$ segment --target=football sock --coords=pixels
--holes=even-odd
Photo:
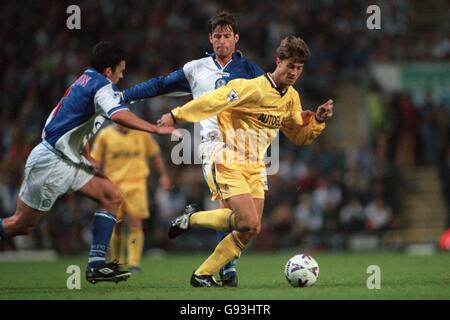
[[[128,236],[128,242],[127,246],[128,250],[128,267],[137,267],[140,265],[144,243],[144,233],[141,228],[136,228],[134,229],[130,229]]]
[[[3,219],[0,218],[0,239],[4,237],[4,230],[3,223]]]
[[[221,209],[212,210],[206,211],[200,211],[195,213],[190,216],[189,227],[202,227],[211,229],[222,230],[235,230],[235,216],[231,209],[227,208],[223,208]]]
[[[222,274],[226,279],[228,274],[229,277],[230,275],[230,273],[236,273],[236,269],[237,259],[233,259],[224,265],[221,269],[221,271],[224,273]],[[229,231],[218,231],[220,230],[216,231],[216,236],[219,243],[223,238],[224,238],[231,232]]]
[[[115,229],[112,235],[110,245],[110,249],[108,252],[108,259],[111,260],[117,260],[120,264],[124,264],[126,263],[126,259],[125,255],[126,251],[126,234],[122,227],[122,224],[118,223],[120,224],[116,224]],[[117,228],[121,228],[121,230],[117,230]]]
[[[223,239],[217,246],[214,251],[202,264],[194,273],[197,275],[212,275],[219,271],[220,268],[228,262],[233,259],[239,257],[241,253],[245,246],[243,244],[236,236],[236,232],[232,232]]]
[[[94,213],[94,217],[92,223],[92,241],[89,253],[88,266],[90,268],[94,268],[105,264],[105,260],[106,254],[110,240],[114,227],[116,220],[113,214],[106,211],[98,210]]]

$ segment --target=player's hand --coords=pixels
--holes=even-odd
[[[165,191],[169,191],[171,186],[171,182],[169,177],[166,173],[165,175],[161,175],[160,180],[160,184],[161,188]]]
[[[164,135],[172,135],[176,137],[179,140],[183,139],[181,132],[180,132],[175,128],[171,126],[155,126],[153,132],[157,134]]]
[[[315,117],[319,122],[323,122],[329,119],[333,116],[333,107],[334,107],[332,98],[331,100],[330,98],[328,101],[318,107],[316,113]]]
[[[154,129],[154,133],[162,135],[169,135],[173,133],[176,129],[174,127],[168,126],[163,127],[157,126]]]
[[[159,127],[172,126],[174,125],[174,119],[171,113],[167,113],[163,115],[162,116],[157,122],[157,124]]]

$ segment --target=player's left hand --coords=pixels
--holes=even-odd
[[[315,115],[317,120],[321,122],[325,121],[329,119],[333,116],[333,107],[334,109],[333,101],[334,100],[330,99],[328,101],[318,107]]]
[[[167,113],[163,115],[162,116],[157,122],[158,127],[174,126],[174,121],[173,117],[171,113]]]

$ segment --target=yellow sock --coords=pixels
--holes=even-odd
[[[217,246],[214,251],[202,264],[195,272],[196,275],[213,275],[218,272],[220,268],[233,259],[239,257],[244,247],[242,243],[236,236],[235,232],[232,232],[225,237]]]
[[[222,208],[220,209],[205,211],[200,211],[195,213],[190,216],[189,227],[201,227],[218,230],[235,230],[235,216],[230,208]]]
[[[142,256],[142,253],[144,245],[144,232],[139,228],[137,229],[130,229],[130,231],[128,237],[128,266],[131,267],[138,267],[140,264]]]
[[[126,235],[124,231],[125,230],[114,230],[111,238],[110,245],[110,249],[108,252],[108,260],[112,261],[113,260],[118,260],[119,264],[123,264],[126,263],[125,255],[126,245]],[[115,227],[116,228],[121,228],[120,224]]]

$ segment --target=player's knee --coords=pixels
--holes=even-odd
[[[137,231],[142,230],[142,221],[141,219],[131,218],[128,222],[130,230],[131,231]]]
[[[122,193],[118,190],[117,190],[114,195],[113,197],[112,204],[118,209],[122,204],[124,200]]]
[[[244,219],[243,219],[237,223],[237,229],[240,231],[251,233],[255,233],[255,234],[259,233],[260,225],[259,220],[255,217],[250,216],[252,217],[247,217]]]
[[[115,190],[109,194],[105,197],[104,198],[101,204],[104,207],[109,211],[112,212],[116,212],[123,202],[123,197],[120,191],[119,190]]]
[[[261,225],[260,223],[256,223],[247,233],[249,237],[249,238],[253,238],[255,237],[260,233],[261,229]]]

